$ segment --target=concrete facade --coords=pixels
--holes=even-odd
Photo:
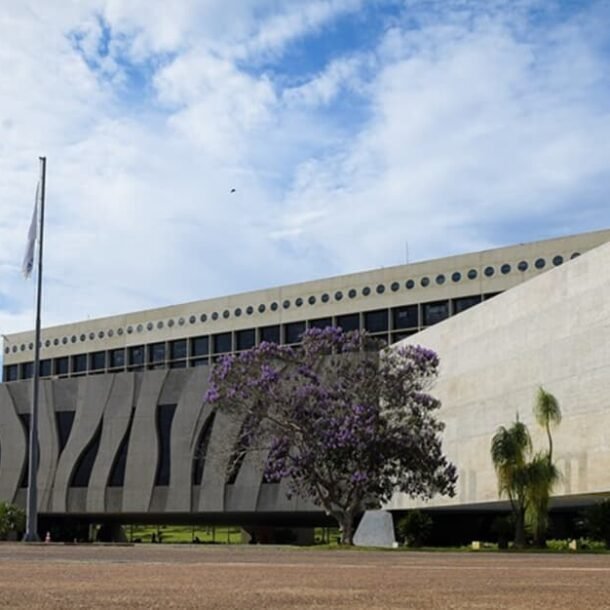
[[[230,338],[221,351],[237,350],[241,332],[249,331],[258,343],[265,328],[276,325],[279,340],[287,344],[292,324],[338,323],[350,314],[359,328],[370,330],[369,319],[386,320],[374,333],[392,342],[405,337],[437,350],[441,357],[441,377],[435,391],[444,402],[440,416],[447,423],[444,446],[460,472],[456,499],[436,498],[429,506],[442,507],[495,505],[497,499],[495,478],[489,457],[489,440],[498,425],[510,423],[516,411],[529,423],[535,388],[539,383],[559,397],[566,419],[556,434],[557,455],[565,475],[562,496],[569,497],[610,491],[610,412],[604,397],[610,395],[609,247],[610,231],[590,233],[260,291],[44,329],[41,358],[53,364],[66,361],[70,367],[58,375],[53,370],[41,380],[40,423],[39,510],[42,515],[69,515],[141,521],[275,523],[296,518],[320,520],[322,512],[310,502],[287,498],[284,484],[263,484],[264,454],[248,453],[233,477],[228,474],[229,457],[239,434],[240,422],[212,412],[203,401],[210,367],[218,356],[216,337]],[[32,332],[10,335],[4,345],[4,373],[18,371],[17,379],[0,384],[0,499],[24,505],[31,381],[21,377],[32,358]],[[397,495],[388,508],[405,509],[415,504]],[[146,355],[140,363],[129,363],[130,349],[141,348]],[[415,323],[403,324],[401,316],[408,308],[416,313]],[[111,356],[122,352],[124,364],[112,367]],[[102,353],[105,366],[91,368],[92,359]],[[439,320],[426,317],[436,306],[444,312]],[[73,369],[79,358],[85,358],[86,370]],[[197,350],[202,341],[209,347],[203,354]],[[163,358],[152,357],[161,345]]]
[[[531,430],[535,448],[546,449],[546,437],[535,422],[532,411],[537,388],[541,385],[559,400],[564,420],[553,433],[555,458],[563,476],[554,493],[554,506],[574,506],[591,501],[594,496],[610,496],[610,242],[499,296],[492,300],[411,337],[405,342],[422,344],[438,352],[441,362],[440,377],[432,392],[444,403],[438,415],[446,424],[443,446],[449,458],[457,465],[460,474],[455,498],[437,497],[427,503],[415,502],[399,493],[385,508],[402,509],[417,507],[436,508],[498,508],[497,482],[490,456],[490,441],[498,427],[513,422],[517,413]]]

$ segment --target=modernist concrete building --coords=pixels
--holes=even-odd
[[[608,278],[608,247],[610,230],[578,235],[405,265],[43,329],[41,349],[40,460],[38,473],[39,511],[44,516],[120,521],[257,523],[320,522],[325,516],[309,502],[285,497],[283,485],[262,483],[263,456],[247,456],[237,472],[227,473],[228,448],[236,441],[239,423],[211,413],[203,401],[210,366],[221,353],[246,349],[263,339],[295,345],[306,328],[334,324],[347,329],[364,328],[392,343],[409,338],[439,350],[444,366],[438,390],[446,405],[441,416],[447,420],[446,448],[460,469],[459,495],[450,505],[495,501],[495,481],[488,462],[488,440],[497,425],[511,420],[516,408],[528,416],[534,386],[541,382],[557,393],[567,413],[574,402],[568,382],[549,383],[549,377],[571,371],[582,376],[597,369],[594,358],[588,358],[585,347],[603,335],[594,325],[606,320],[606,366],[608,362],[607,322],[593,276]],[[33,332],[9,335],[4,343],[3,382],[0,386],[0,499],[25,504]],[[593,459],[594,446],[584,451],[573,439],[568,460],[571,470],[566,493],[584,494],[610,488],[607,480],[594,474],[602,467]],[[586,412],[574,406],[574,423],[563,424],[556,446],[568,447],[567,437],[584,425],[591,432],[587,442],[602,433],[599,418],[586,421],[595,398],[591,395]],[[411,506],[402,498],[396,498],[390,508]],[[591,377],[590,392],[599,392],[600,385]],[[448,506],[447,500],[437,500],[434,506]]]

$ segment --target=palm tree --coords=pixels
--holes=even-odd
[[[527,465],[527,495],[526,518],[534,537],[534,544],[539,547],[545,547],[545,535],[548,525],[548,515],[549,499],[555,485],[560,479],[560,474],[557,468],[550,460],[547,452],[539,452]]]
[[[560,424],[562,417],[561,410],[556,397],[539,386],[534,407],[534,413],[537,423],[546,430],[548,441],[548,453],[539,453],[532,461],[530,467],[530,500],[527,518],[532,527],[535,544],[539,546],[545,546],[544,537],[548,524],[548,511],[550,495],[554,487],[560,478],[560,473],[552,460],[553,446],[553,441],[550,428]]]
[[[534,409],[534,413],[537,423],[546,430],[549,445],[548,458],[549,462],[552,462],[553,442],[551,432],[551,427],[557,425],[561,422],[562,416],[558,401],[551,393],[547,392],[540,386],[537,393]]]
[[[515,520],[515,546],[521,548],[525,546],[525,517],[529,498],[528,493],[530,472],[528,466],[527,459],[531,453],[531,439],[527,428],[517,417],[516,421],[508,428],[501,426],[493,437],[491,444],[491,456],[498,479],[499,495],[508,497]]]

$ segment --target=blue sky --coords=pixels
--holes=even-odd
[[[4,68],[0,87],[0,334],[31,328],[34,284],[21,279],[20,266],[33,200],[39,154],[48,155],[48,211],[43,325],[55,324],[402,263],[407,241],[412,261],[610,226],[610,35],[608,2],[535,0],[247,0],[232,3],[210,0],[143,1],[87,0],[78,3],[6,0],[0,9],[0,60]]]

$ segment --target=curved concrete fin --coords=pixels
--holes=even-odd
[[[202,411],[211,411],[209,404],[203,407],[203,398],[208,385],[208,374],[207,367],[196,367],[191,369],[192,373],[185,386],[178,402],[172,425],[170,447],[171,460],[170,465],[170,483],[165,511],[174,511],[189,512],[191,508],[191,501],[192,487],[191,483],[193,462],[196,438],[193,433],[196,427]]]
[[[122,373],[115,375],[114,382],[103,417],[102,429],[98,454],[91,475],[87,492],[87,512],[100,513],[106,510],[105,501],[106,489],[112,468],[118,451],[128,428],[134,399],[135,373]]]
[[[46,440],[39,444],[40,450],[40,458],[37,476],[38,492],[38,510],[47,511],[50,507],[55,474],[59,452],[59,440],[55,412],[53,388],[51,380],[41,380],[39,395],[39,438]]]
[[[220,410],[216,414],[206,455],[206,459],[200,491],[198,511],[203,512],[212,512],[223,511],[225,504],[224,500],[227,468],[232,453],[232,449],[237,441],[243,421],[243,416]]]
[[[168,371],[164,370],[149,371],[143,377],[138,393],[126,462],[122,512],[144,513],[149,510],[155,479],[158,457],[158,437],[156,425],[156,414],[158,402]]]
[[[91,441],[99,427],[115,376],[109,375],[96,375],[78,379],[76,407],[75,417],[70,436],[66,445],[59,458],[52,495],[52,512],[68,512],[67,499],[68,488],[72,474],[82,453]]]
[[[0,426],[0,499],[10,502],[13,502],[17,493],[26,459],[27,451],[27,442],[24,430],[17,413],[16,406],[6,384],[0,384],[0,410],[2,414]]]
[[[226,508],[227,511],[252,511],[256,510],[263,480],[263,476],[266,463],[269,452],[268,447],[264,449],[255,449],[247,452],[239,471],[232,491],[230,504]],[[257,442],[262,446],[268,445],[265,441],[267,435],[263,434],[257,438]]]

